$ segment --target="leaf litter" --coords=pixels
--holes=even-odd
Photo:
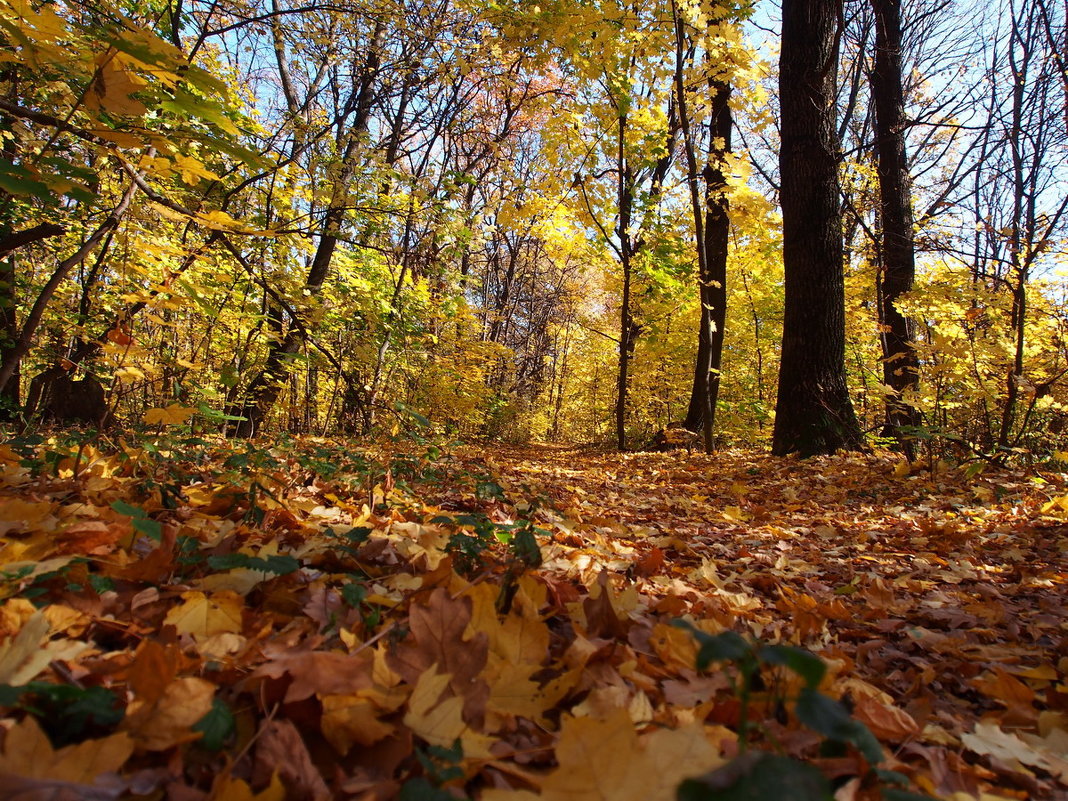
[[[799,798],[1056,798],[1068,793],[1068,623],[1064,603],[1067,491],[1062,473],[909,466],[892,455],[843,455],[803,461],[738,450],[714,454],[619,454],[558,448],[360,447],[307,439],[266,446],[179,438],[97,445],[37,437],[0,446],[0,727],[0,798],[323,799],[673,799],[722,797],[788,780]]]

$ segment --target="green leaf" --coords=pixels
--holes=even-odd
[[[820,771],[812,766],[791,758],[760,751],[750,751],[725,765],[701,777],[684,781],[677,790],[677,801],[770,801],[784,799],[791,801],[829,801],[833,798],[830,784]]]
[[[55,745],[60,746],[83,741],[92,728],[110,730],[123,719],[125,712],[116,695],[104,687],[81,688],[70,685],[60,685],[43,682],[31,682],[26,685],[15,687],[0,684],[0,705],[12,707],[17,706],[36,717]]]
[[[822,659],[809,651],[791,646],[779,645],[762,646],[758,653],[759,658],[767,664],[780,665],[788,668],[804,679],[808,687],[815,688],[819,685],[826,673],[826,666]]]
[[[0,162],[0,189],[17,196],[30,196],[45,200],[51,199],[53,194],[49,186],[45,183],[32,177],[30,172],[22,167],[5,162]]]
[[[290,555],[272,555],[263,560],[265,563],[264,571],[279,575],[287,575],[300,569],[301,563],[294,557]]]
[[[174,99],[160,102],[161,108],[181,116],[196,117],[214,124],[227,133],[235,136],[240,132],[233,121],[226,117],[222,109],[214,103],[196,97],[190,93],[179,88],[175,92]]]
[[[491,480],[486,480],[478,483],[476,487],[476,495],[477,499],[507,501],[507,497],[503,488],[497,483]]]
[[[698,639],[700,646],[697,658],[697,666],[699,670],[704,670],[713,662],[728,661],[741,662],[752,656],[751,646],[742,636],[732,631],[727,631],[717,635],[712,635],[702,632]]]
[[[458,797],[443,789],[435,787],[423,777],[408,780],[402,787],[398,796],[399,801],[462,801]]]
[[[210,751],[217,752],[222,749],[226,741],[235,730],[235,719],[228,705],[218,698],[214,698],[211,710],[193,726],[193,730],[202,733],[201,745]]]
[[[798,718],[808,727],[832,740],[852,744],[861,752],[871,765],[876,765],[882,761],[884,757],[882,748],[878,741],[866,726],[853,718],[841,703],[807,686],[799,694],[795,709]]]
[[[528,525],[516,531],[510,544],[510,548],[516,559],[528,567],[535,568],[542,564],[542,554],[532,526]]]
[[[243,568],[281,575],[286,575],[300,569],[300,562],[295,558],[289,555],[272,555],[264,558],[243,553],[233,553],[221,555],[208,556],[207,563],[213,570],[222,571]]]
[[[134,529],[155,541],[159,542],[162,538],[162,525],[157,521],[150,519],[144,510],[123,501],[114,501],[111,505],[112,509],[120,514],[130,517]]]

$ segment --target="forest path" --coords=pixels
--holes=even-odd
[[[122,791],[140,783],[189,799],[283,798],[391,799],[438,781],[479,801],[672,801],[678,783],[736,757],[740,738],[806,762],[845,784],[835,799],[885,800],[871,765],[898,770],[924,791],[945,798],[1063,798],[1068,786],[1068,616],[1064,603],[1067,491],[1061,473],[914,469],[889,454],[781,460],[756,451],[627,454],[560,447],[439,446],[307,439],[267,443],[181,436],[106,447],[55,438],[13,439],[0,449],[0,681],[0,772],[34,782],[79,781],[80,797],[93,797],[88,781],[102,775]],[[765,669],[743,708],[736,663],[787,653],[796,672]],[[827,758],[820,735],[858,745],[857,719],[883,744]],[[722,660],[697,671],[699,638],[716,643]],[[819,679],[820,714],[806,718],[799,700]],[[768,777],[788,786],[800,763],[784,761]],[[819,661],[761,644],[800,646],[820,655]],[[114,753],[88,770],[81,760],[102,748]],[[428,757],[452,770],[435,774]]]
[[[768,640],[794,643],[816,651],[838,668],[853,702],[868,696],[885,706],[860,705],[878,736],[928,760],[939,787],[975,788],[947,766],[942,747],[957,748],[980,721],[998,721],[1005,730],[1021,728],[1048,734],[1066,710],[1065,696],[1056,681],[1068,674],[1068,611],[1065,606],[1067,526],[1040,511],[1065,490],[1024,472],[913,469],[895,456],[841,455],[804,461],[733,449],[714,454],[597,452],[553,447],[500,448],[486,458],[513,496],[542,498],[541,519],[554,530],[545,567],[562,569],[570,564],[590,587],[602,567],[627,578],[654,609],[684,597],[689,615]],[[1044,794],[1039,785],[1006,767],[1034,798]]]

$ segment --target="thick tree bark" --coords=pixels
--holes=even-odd
[[[842,0],[784,0],[780,65],[781,142],[780,161],[784,248],[785,292],[784,322],[773,450],[777,456],[795,452],[805,456],[864,447],[863,438],[847,391],[844,362],[844,290],[842,226],[838,171],[840,154],[835,111],[835,84]]]
[[[870,78],[875,110],[875,125],[881,212],[881,261],[878,285],[878,306],[883,358],[884,383],[894,391],[886,397],[887,435],[898,435],[902,427],[917,425],[915,408],[902,400],[903,394],[915,388],[918,382],[919,364],[914,345],[913,325],[896,306],[899,299],[913,287],[915,272],[913,216],[905,141],[906,121],[902,80],[900,0],[871,0],[875,16],[876,34],[874,65]]]

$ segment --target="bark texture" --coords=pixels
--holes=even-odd
[[[870,80],[875,109],[876,150],[880,192],[881,230],[878,296],[884,381],[893,391],[886,399],[887,435],[899,435],[901,427],[917,425],[915,409],[902,400],[902,395],[917,386],[919,366],[914,346],[913,326],[897,307],[898,300],[914,286],[915,270],[913,215],[905,135],[907,125],[902,84],[901,23],[900,0],[872,0],[876,29],[875,58]]]
[[[705,214],[701,232],[703,257],[699,279],[699,294],[701,302],[700,328],[693,386],[684,425],[690,432],[704,429],[706,450],[711,450],[720,383],[727,307],[727,266],[730,230],[729,203],[725,193],[727,189],[726,158],[731,149],[732,118],[729,103],[731,88],[726,82],[714,81],[710,87],[712,97],[710,126],[713,145],[709,153],[709,160],[702,172],[705,188]]]
[[[774,454],[798,453],[805,456],[863,447],[863,439],[847,390],[844,363],[844,299],[843,250],[838,171],[840,157],[835,108],[835,81],[842,0],[784,0],[780,68],[781,146],[780,156],[781,200],[784,230],[785,301],[783,336],[773,446]]]

